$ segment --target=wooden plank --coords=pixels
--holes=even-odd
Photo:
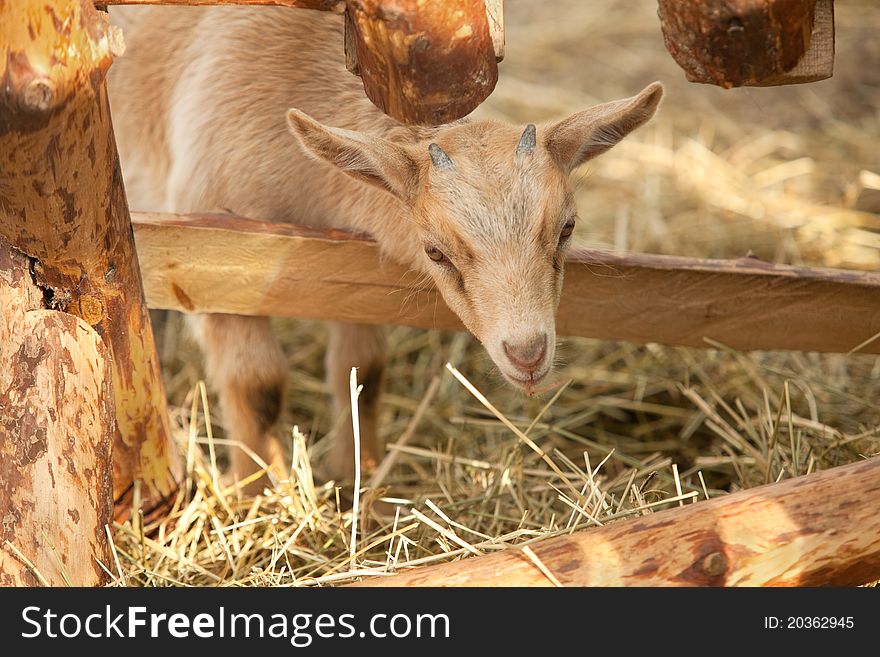
[[[726,88],[742,86],[770,86],[809,82],[832,76],[834,51],[833,0],[659,0],[659,14],[666,47],[690,81],[713,84]]]
[[[567,262],[563,295],[557,322],[560,335],[705,347],[707,337],[739,350],[787,350],[847,352],[880,333],[880,273],[771,265],[751,258],[728,261],[649,255],[618,255],[590,250],[575,250]],[[153,307],[185,311],[296,317],[459,330],[462,326],[431,285],[416,287],[417,275],[394,263],[380,260],[377,245],[367,238],[336,230],[324,230],[261,222],[228,215],[167,215],[132,213],[148,303]],[[880,354],[880,339],[860,351]]]
[[[880,515],[875,511],[880,503],[880,457],[644,516],[534,543],[530,546],[540,562],[565,586],[842,586],[863,584],[880,578]],[[359,586],[550,586],[551,582],[522,551],[511,548],[498,553],[435,566],[414,569],[395,576],[368,579]]]

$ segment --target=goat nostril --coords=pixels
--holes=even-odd
[[[536,370],[542,362],[546,354],[547,336],[543,334],[533,338],[524,344],[512,345],[505,341],[502,344],[505,353],[514,365],[523,370],[532,371]]]

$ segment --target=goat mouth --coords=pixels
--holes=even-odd
[[[549,368],[527,377],[521,377],[502,372],[509,381],[517,387],[521,388],[528,396],[542,391],[537,386],[546,379],[550,371]]]

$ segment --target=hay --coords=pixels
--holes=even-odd
[[[306,437],[293,427],[290,477],[259,497],[245,497],[237,485],[224,485],[210,458],[210,445],[226,443],[208,438],[201,402],[192,416],[186,403],[173,414],[178,435],[192,457],[186,477],[193,482],[191,495],[181,498],[172,513],[159,525],[117,524],[114,534],[116,563],[108,569],[120,585],[322,585],[498,550],[713,496],[854,461],[880,451],[877,399],[877,358],[737,353],[586,343],[568,369],[573,378],[552,404],[532,399],[506,404],[514,410],[497,418],[449,373],[439,380],[434,403],[424,407],[411,444],[390,444],[397,461],[379,490],[367,485],[362,493],[357,533],[352,543],[353,511],[340,502],[340,488],[314,485]],[[419,407],[418,389],[423,381],[415,381],[416,395],[386,401],[386,435],[405,435]],[[449,353],[459,336],[426,333],[436,340],[437,354]],[[837,363],[848,367],[829,379],[827,371]],[[863,399],[852,392],[861,380]],[[189,398],[202,399],[197,385]]]
[[[113,528],[114,563],[103,564],[117,585],[156,586],[330,585],[529,544],[550,537],[852,462],[880,452],[880,358],[859,354],[737,353],[709,340],[705,350],[568,339],[561,346],[560,386],[538,398],[525,398],[507,387],[471,336],[390,327],[389,386],[381,407],[388,458],[361,490],[356,518],[341,487],[314,484],[310,463],[325,453],[335,424],[321,370],[325,335],[319,323],[276,320],[291,370],[287,398],[291,475],[260,496],[249,497],[223,476],[227,439],[202,387],[198,353],[181,336],[181,317],[171,315],[160,335],[174,430],[187,458],[187,483],[172,512],[159,524],[143,525],[139,517]],[[880,267],[880,162],[880,66],[880,46],[871,38],[880,24],[880,7],[869,0],[836,2],[838,59],[834,79],[794,88],[724,90],[688,84],[663,48],[653,3],[636,0],[589,2],[558,0],[551,3],[507,3],[508,48],[498,89],[478,113],[524,122],[545,120],[594,103],[632,94],[652,79],[662,79],[669,90],[659,119],[593,165],[578,190],[580,243],[601,248],[709,257],[739,257],[750,251],[773,262],[870,269]]]

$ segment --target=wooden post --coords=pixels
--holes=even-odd
[[[478,106],[494,89],[498,77],[496,47],[503,48],[503,38],[500,8],[497,3],[491,3],[494,13],[495,41],[488,22],[486,0],[450,0],[442,2],[425,2],[418,0],[349,0],[346,9],[346,58],[348,69],[360,73],[366,94],[383,112],[404,123],[439,125],[462,118]]]
[[[742,86],[770,86],[810,82],[830,77],[833,72],[834,46],[833,0],[659,0],[659,14],[666,47],[675,60],[684,70],[689,81],[713,84],[726,88]]]
[[[14,248],[29,257],[35,283],[42,289],[44,307],[73,315],[94,328],[111,352],[113,388],[117,426],[113,463],[114,493],[123,513],[135,479],[141,479],[145,513],[175,494],[181,467],[169,430],[164,394],[132,236],[130,221],[111,124],[104,79],[114,53],[121,48],[121,37],[109,25],[105,13],[97,11],[88,0],[61,0],[51,3],[33,0],[0,3],[0,43],[4,48],[0,62],[0,154],[0,233]],[[12,441],[25,439],[20,429],[12,432]],[[67,401],[76,405],[77,397],[69,391]]]
[[[112,470],[110,455],[115,429],[109,354],[101,338],[90,325],[68,313],[44,309],[43,291],[34,283],[30,260],[0,236],[0,373],[0,586],[64,585],[95,586],[106,582],[106,574],[97,562],[110,566],[110,552],[105,527],[112,521]]]
[[[535,543],[530,546],[538,561],[563,585],[578,586],[785,586],[856,585],[880,579],[880,457],[710,500]],[[511,548],[495,554],[409,571],[396,576],[367,579],[362,586],[549,586],[552,582],[523,551]]]

